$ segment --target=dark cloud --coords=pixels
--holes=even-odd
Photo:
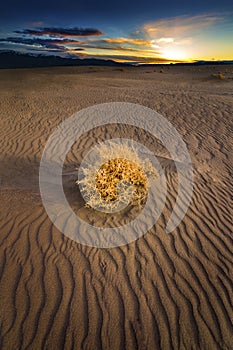
[[[67,49],[64,45],[72,43],[79,44],[79,41],[74,40],[60,39],[50,39],[34,38],[14,37],[8,37],[6,38],[0,38],[0,42],[4,42],[9,43],[27,45],[34,47],[32,46],[37,46],[51,50],[60,52],[64,52],[68,50]],[[80,48],[76,48],[77,52],[78,50],[80,51],[84,49]]]
[[[23,43],[21,44],[32,45],[39,44],[43,46],[45,46],[48,44],[60,44],[67,43],[67,40],[65,39],[51,39],[33,38],[15,37],[8,37],[0,40],[2,42]],[[75,40],[74,43],[77,43]]]
[[[71,51],[81,51],[85,49],[82,48],[72,48]]]
[[[91,28],[76,28],[78,27],[70,28],[63,28],[47,27],[43,27],[45,28],[33,29],[25,29],[21,31],[15,31],[15,33],[20,34],[38,35],[36,36],[45,35],[56,36],[65,37],[73,36],[76,37],[97,36],[99,36],[103,34],[103,32],[97,29]]]

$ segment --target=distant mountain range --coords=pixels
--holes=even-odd
[[[2,51],[0,54],[0,69],[21,68],[47,67],[58,66],[121,66],[125,64],[115,62],[111,60],[107,60],[91,58],[80,59],[78,58],[65,58],[58,56],[38,55],[28,54],[24,54],[13,51]]]
[[[37,55],[29,54],[25,54],[13,51],[0,51],[0,69],[25,68],[43,67],[62,66],[114,66],[119,67],[133,65],[138,65],[135,63],[119,63],[112,60],[109,60],[90,58],[81,59],[77,58],[65,58],[58,56]],[[198,61],[191,63],[175,63],[171,65],[187,65],[191,66],[200,65],[214,65],[229,64],[233,64],[233,60],[229,60],[225,61]],[[161,66],[164,64],[145,64],[143,66]]]

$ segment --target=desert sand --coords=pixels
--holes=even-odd
[[[79,67],[0,70],[0,78],[0,147],[0,314],[0,348],[4,350],[37,349],[145,349],[228,350],[233,349],[233,310],[232,177],[233,66],[175,67],[164,67],[162,74],[159,67],[139,68]],[[40,160],[48,137],[62,121],[81,109],[95,104],[114,101],[122,101],[136,103],[152,108],[168,119],[175,127],[187,145],[194,167],[194,191],[190,207],[182,223],[170,234],[165,234],[165,226],[175,201],[177,176],[174,167],[165,150],[156,145],[155,140],[139,130],[111,129],[114,135],[128,134],[140,141],[145,141],[159,158],[166,174],[168,190],[166,205],[160,218],[151,230],[141,238],[127,245],[111,249],[99,249],[79,244],[63,235],[50,221],[42,204],[38,185]],[[94,143],[109,136],[101,128],[81,138],[69,153],[66,166],[69,171],[80,162],[80,158]],[[82,199],[78,195],[75,175],[64,176],[64,185],[67,197],[74,208],[81,216],[92,222],[96,217],[93,211],[87,213]],[[225,76],[224,80],[213,76],[220,71]],[[111,225],[115,219],[109,217],[105,224]]]

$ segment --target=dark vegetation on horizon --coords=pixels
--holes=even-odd
[[[137,62],[129,63],[119,63],[112,60],[109,60],[90,58],[81,59],[77,58],[64,58],[59,56],[37,55],[29,54],[25,54],[13,51],[2,51],[0,54],[0,69],[23,68],[49,67],[62,66],[122,66],[128,66],[137,65]],[[199,61],[191,63],[175,63],[170,65],[210,65],[229,64],[233,64],[233,60],[229,60],[227,61]],[[165,64],[143,64],[142,66],[146,67],[153,66],[162,66]]]

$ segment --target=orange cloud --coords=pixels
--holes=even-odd
[[[136,62],[142,64],[142,63],[146,64],[163,63],[169,63],[182,62],[178,60],[173,60],[165,58],[153,56],[154,55],[149,56],[137,55],[136,56],[132,55],[116,54],[112,54],[110,53],[105,55],[101,54],[93,53],[86,53],[82,54],[82,57],[90,57],[95,58],[110,59],[119,62]]]
[[[218,16],[208,15],[198,15],[196,16],[182,16],[160,20],[156,21],[157,22],[148,23],[143,26],[143,29],[148,36],[152,39],[161,39],[183,37],[191,34],[192,35],[199,32],[203,29],[211,26],[218,21],[222,20],[223,18]]]
[[[110,43],[123,44],[140,45],[150,45],[150,41],[148,40],[137,38],[105,38],[107,39],[102,39],[106,42]]]

